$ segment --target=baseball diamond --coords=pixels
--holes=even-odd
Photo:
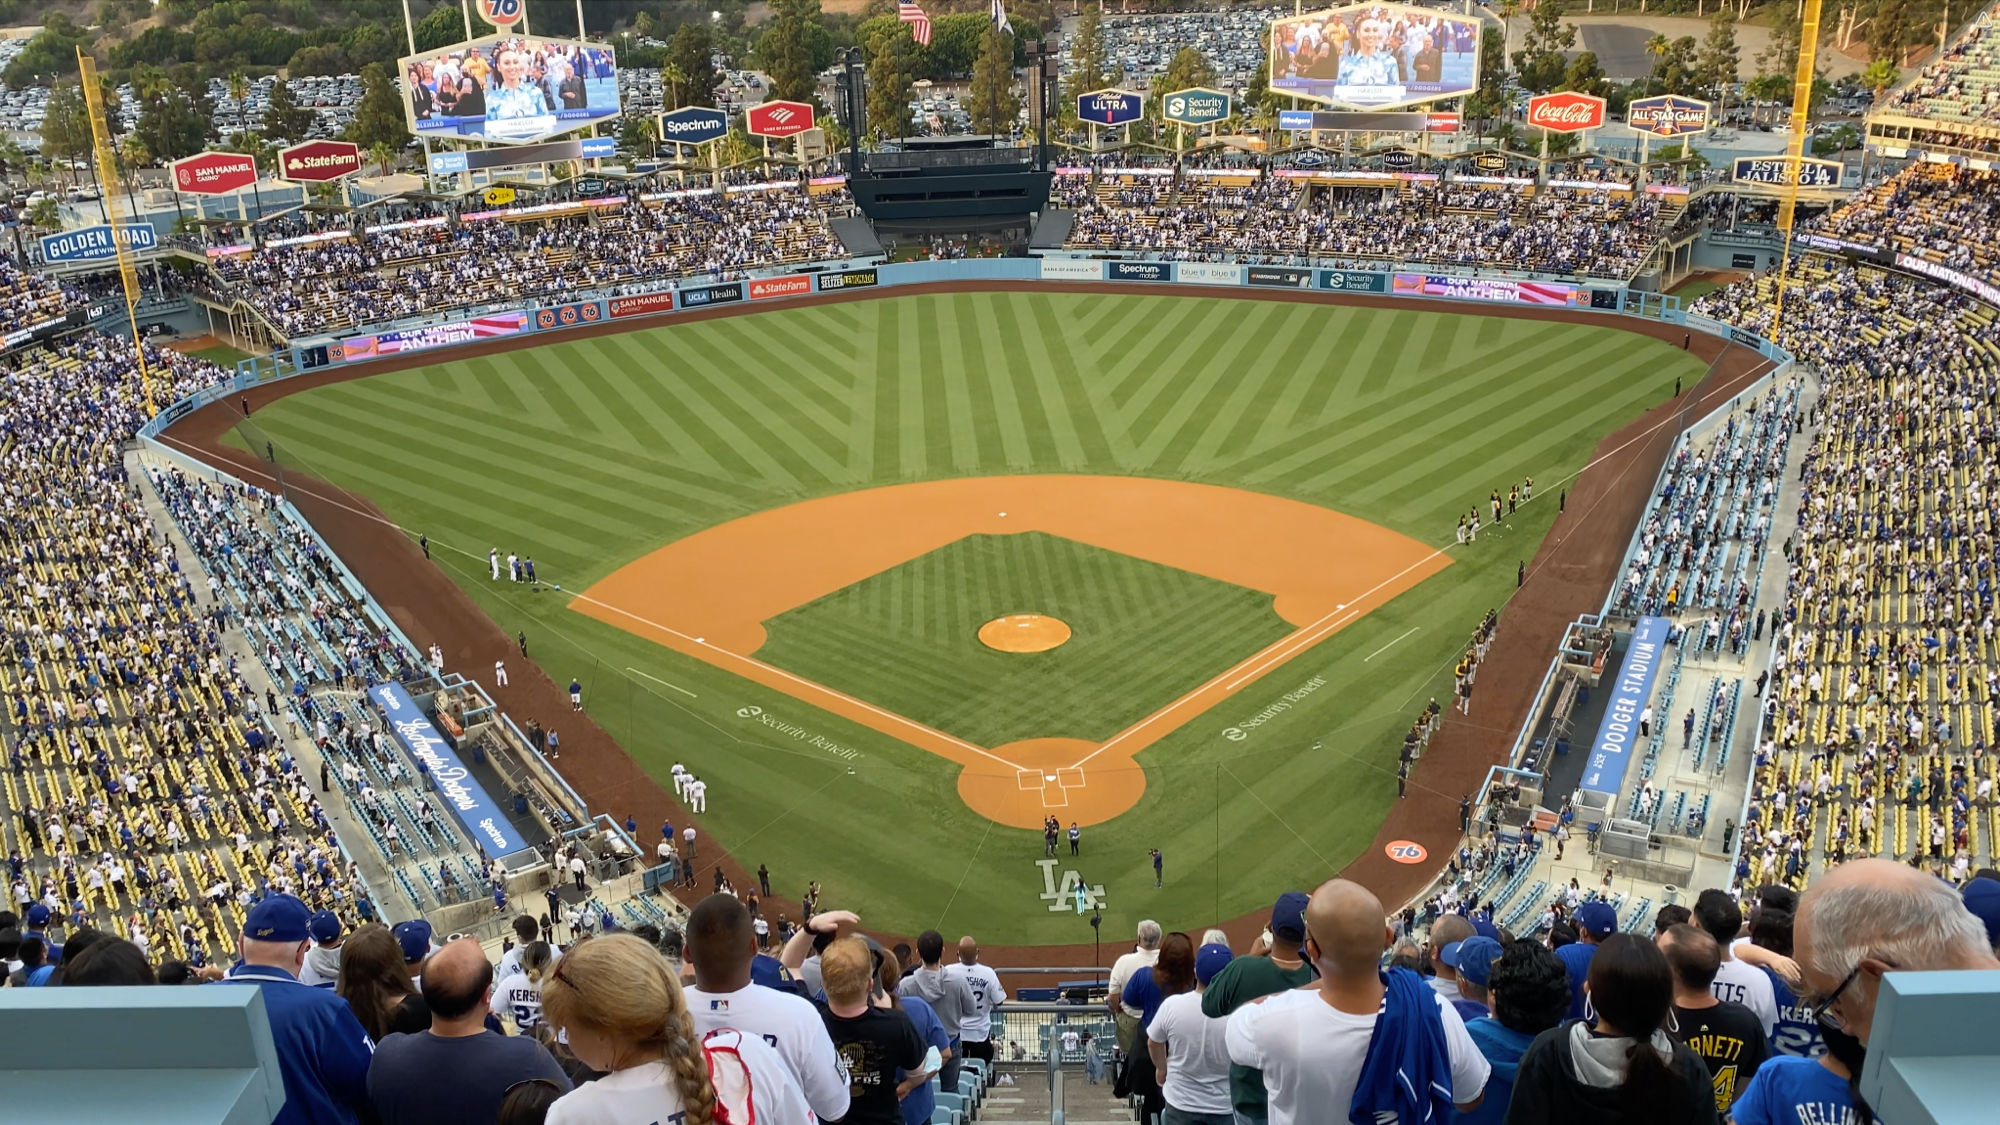
[[[1702,355],[1608,326],[1350,299],[1233,300],[1038,288],[816,299],[747,316],[720,316],[501,352],[336,383],[276,401],[229,434],[229,446],[274,453],[294,494],[336,487],[366,498],[409,537],[426,534],[433,561],[506,639],[525,631],[550,682],[586,685],[588,720],[656,778],[683,758],[714,787],[704,823],[723,847],[881,905],[870,920],[891,928],[974,925],[1008,915],[1037,887],[1040,818],[1088,819],[1109,919],[1152,909],[1148,850],[1170,841],[1174,874],[1158,895],[1228,916],[1256,907],[1257,887],[1360,858],[1396,799],[1395,747],[1413,712],[1449,689],[1464,635],[1508,595],[1557,516],[1556,494],[1604,435],[1702,375]],[[1053,613],[1080,635],[1040,655],[995,654],[976,635],[984,621],[1026,609]],[[878,870],[848,844],[854,819],[888,818],[951,863]],[[1460,546],[1451,525],[1493,489],[1534,477],[1538,498]],[[1116,667],[1123,678],[1049,680],[1033,668],[989,684],[982,659]],[[540,585],[491,581],[490,550],[535,559]],[[1073,940],[1073,923],[1036,915],[1021,941]],[[425,639],[427,609],[383,592]],[[779,818],[744,793],[790,794]],[[1089,636],[1114,610],[1125,640]]]

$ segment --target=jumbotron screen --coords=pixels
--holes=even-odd
[[[1276,93],[1364,109],[1395,107],[1466,95],[1477,89],[1480,28],[1479,20],[1395,4],[1364,4],[1276,20],[1270,28],[1269,88]]]
[[[608,45],[500,34],[401,59],[399,65],[409,126],[417,136],[526,144],[619,116],[620,110],[615,55]]]

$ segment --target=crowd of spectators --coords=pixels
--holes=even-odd
[[[1869,185],[1813,228],[1816,233],[1908,254],[1990,284],[2000,285],[2000,174],[1941,163],[1915,162],[1895,175]]]
[[[1995,35],[1995,24],[2000,21],[2000,6],[1988,7],[1958,39],[1919,72],[1911,84],[1896,93],[1882,108],[1890,111],[1947,122],[1992,125],[2000,122],[2000,35]]]
[[[1628,278],[1642,266],[1660,239],[1661,210],[1655,201],[1615,190],[1433,181],[1398,182],[1375,186],[1314,185],[1293,176],[1246,174],[1240,177],[1139,177],[1104,174],[1092,190],[1064,182],[1059,198],[1080,208],[1066,245],[1083,250],[1143,250],[1178,258],[1220,258],[1378,269],[1403,265],[1422,267],[1497,267],[1570,277]]]
[[[22,329],[35,327],[61,318],[78,298],[77,293],[50,277],[20,268],[10,254],[0,254],[0,336]]]
[[[1788,573],[1784,607],[1775,622],[1769,682],[1759,681],[1763,721],[1737,871],[1741,881],[1803,884],[1819,865],[1861,855],[1890,855],[1958,881],[1999,852],[2000,814],[1994,803],[1994,702],[2000,699],[2000,638],[1996,638],[1993,562],[1999,468],[1991,454],[2000,358],[1990,345],[1996,311],[1953,289],[1876,270],[1809,259],[1796,264],[1780,342],[1821,374],[1825,386],[1812,418],[1819,428],[1804,467],[1800,528],[1785,545]],[[1701,311],[1758,332],[1768,332],[1776,288],[1770,277],[1712,293],[1697,304]]]
[[[757,268],[838,257],[842,250],[826,221],[848,207],[845,191],[809,197],[788,186],[722,193],[707,189],[648,202],[636,198],[555,218],[514,221],[490,218],[370,232],[220,256],[214,263],[215,277],[193,283],[214,299],[248,301],[287,336],[333,331],[359,324],[485,304],[572,295],[617,286],[662,284],[681,277],[727,279]]]

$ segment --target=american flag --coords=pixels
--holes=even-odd
[[[900,0],[898,7],[898,16],[901,21],[911,25],[911,31],[914,41],[921,45],[928,46],[931,41],[931,21],[927,14],[912,0]]]

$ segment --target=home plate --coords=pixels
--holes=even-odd
[[[1044,776],[1046,781],[1053,782],[1057,780],[1056,774],[1045,774]]]

